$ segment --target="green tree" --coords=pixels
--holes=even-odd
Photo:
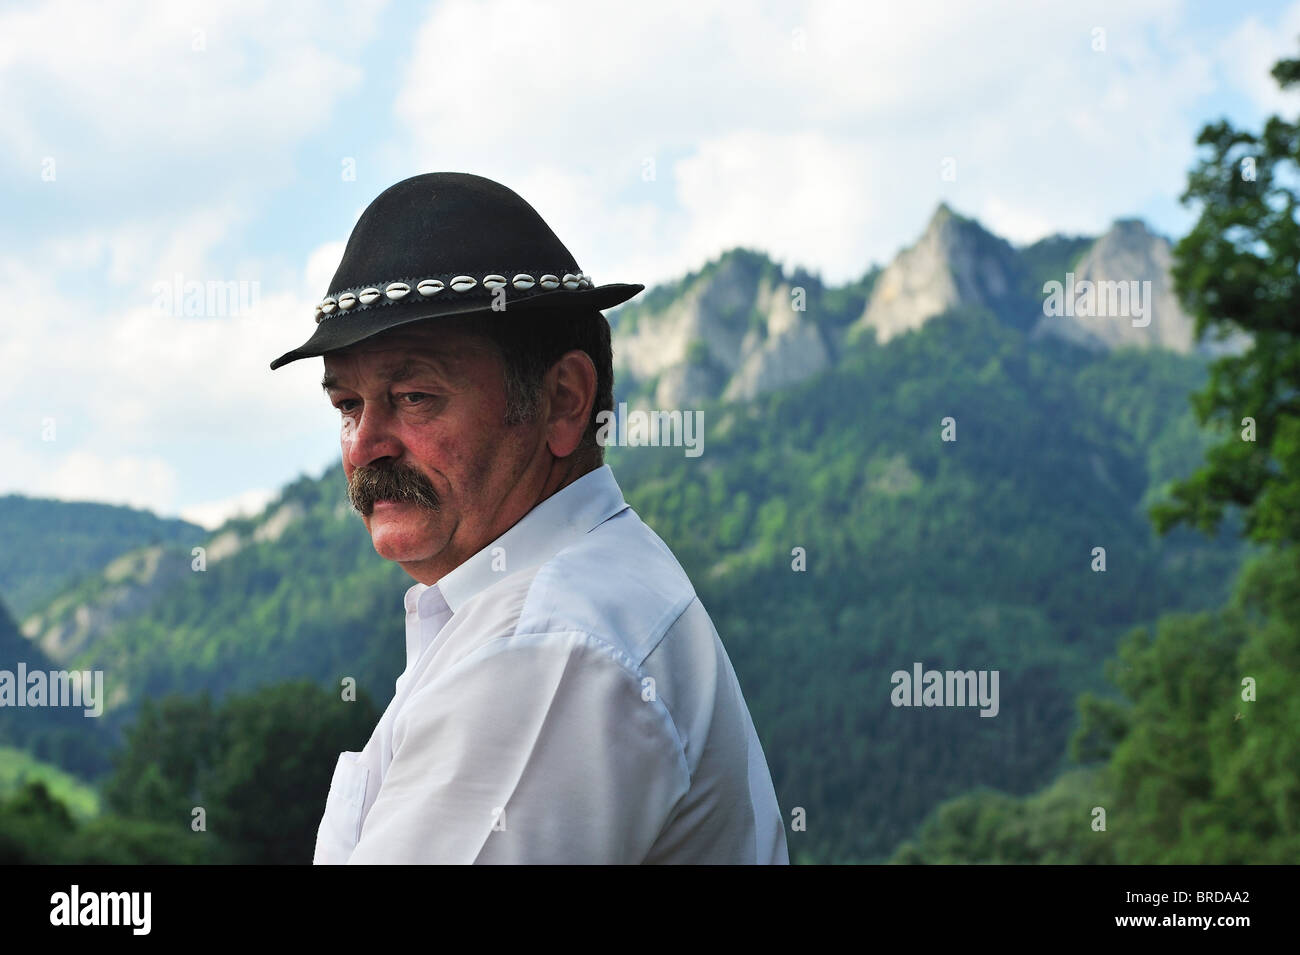
[[[1224,120],[1204,127],[1197,142],[1208,150],[1191,173],[1183,202],[1200,204],[1199,220],[1174,249],[1173,279],[1184,304],[1195,317],[1198,336],[1213,330],[1215,338],[1243,330],[1254,339],[1249,350],[1220,358],[1212,367],[1209,382],[1192,402],[1203,425],[1213,423],[1226,432],[1226,439],[1210,451],[1206,464],[1192,476],[1173,485],[1170,498],[1150,511],[1161,532],[1181,522],[1209,531],[1219,526],[1229,505],[1242,508],[1248,537],[1285,544],[1300,540],[1300,378],[1300,224],[1296,184],[1300,179],[1300,123],[1272,116],[1259,134],[1238,130]],[[1283,90],[1300,87],[1300,59],[1283,59],[1271,71]],[[1243,436],[1246,418],[1253,419],[1256,434]]]
[[[919,829],[916,837],[899,847],[890,862],[902,864],[1103,864],[1114,862],[1114,840],[1109,831],[1093,828],[1094,810],[1099,803],[1108,804],[1103,779],[1097,770],[1077,770],[1066,774],[1040,793],[1021,798],[982,788],[942,804]]]
[[[1124,642],[1110,673],[1131,704],[1119,721],[1107,708],[1085,708],[1079,737],[1117,737],[1106,772],[1107,788],[1114,796],[1107,808],[1120,862],[1197,864],[1294,863],[1300,855],[1300,702],[1292,690],[1300,679],[1300,557],[1290,550],[1270,552],[1243,569],[1234,599],[1227,608],[1212,613],[1169,615],[1161,620],[1153,637],[1144,627],[1133,631]]]
[[[341,750],[360,750],[373,729],[378,715],[365,697],[353,702],[341,701],[339,694],[301,680],[232,699],[222,708],[224,743],[221,759],[204,788],[209,827],[218,835],[232,862],[256,864],[301,864],[310,862],[333,771]]]
[[[144,821],[103,816],[80,825],[66,805],[50,793],[44,781],[32,781],[0,803],[0,864],[189,864],[202,861],[204,846],[175,828]]]
[[[892,858],[901,863],[1294,864],[1300,857],[1300,699],[1293,691],[1300,679],[1300,553],[1275,548],[1244,568],[1229,606],[1209,613],[1165,615],[1154,630],[1136,628],[1124,640],[1107,673],[1126,699],[1117,702],[1086,694],[1081,700],[1081,722],[1073,742],[1078,759],[1104,758],[1101,764],[1069,772],[1041,792],[1021,798],[981,789],[941,804]],[[1092,828],[1096,807],[1105,809],[1106,830]]]
[[[335,763],[340,751],[362,747],[379,715],[364,692],[353,702],[306,680],[274,685],[215,704],[208,694],[145,702],[115,759],[116,770],[104,787],[105,802],[113,811],[82,822],[39,780],[32,780],[0,802],[0,864],[186,864],[224,862],[264,864],[309,862]],[[195,807],[203,808],[206,828],[192,828]]]
[[[63,847],[69,833],[75,829],[75,823],[68,808],[52,796],[43,781],[31,781],[0,804],[0,864],[26,864],[57,863],[65,861]]]
[[[125,743],[115,756],[115,772],[105,785],[104,794],[108,806],[118,814],[129,817],[187,823],[200,797],[200,781],[217,760],[220,740],[216,712],[209,693],[192,697],[170,696],[160,701],[145,700],[133,725],[127,730]]]
[[[231,697],[215,707],[207,693],[191,697],[173,696],[145,705],[128,733],[114,775],[104,787],[107,801],[120,817],[107,823],[117,843],[132,843],[132,821],[149,821],[203,849],[203,860],[255,864],[309,863],[338,753],[362,748],[379,716],[364,692],[353,702],[308,681],[294,681]],[[191,827],[195,807],[202,807],[207,828],[196,835]]]

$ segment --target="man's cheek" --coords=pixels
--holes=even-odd
[[[482,460],[485,451],[478,436],[471,434],[443,435],[415,446],[407,445],[414,459],[426,476],[439,475],[451,483],[457,483],[457,476],[471,472]]]

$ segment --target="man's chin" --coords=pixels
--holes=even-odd
[[[414,505],[379,502],[366,520],[375,550],[381,557],[395,562],[406,563],[428,559],[438,551],[435,529],[431,525],[431,515],[429,511]]]

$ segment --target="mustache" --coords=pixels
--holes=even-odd
[[[409,503],[434,511],[440,510],[440,500],[438,494],[424,474],[409,465],[401,464],[393,464],[381,466],[360,466],[353,471],[348,481],[348,497],[354,509],[365,516],[371,516],[376,500],[385,499]]]

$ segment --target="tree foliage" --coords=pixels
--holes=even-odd
[[[1287,545],[1300,539],[1300,484],[1279,477],[1300,473],[1300,218],[1298,214],[1300,171],[1300,123],[1272,116],[1259,134],[1236,129],[1225,120],[1205,126],[1197,141],[1206,151],[1191,174],[1182,200],[1202,207],[1195,226],[1175,247],[1173,277],[1181,299],[1196,320],[1197,333],[1217,337],[1243,331],[1253,339],[1249,350],[1220,358],[1211,369],[1209,381],[1194,403],[1201,422],[1216,425],[1224,439],[1209,452],[1205,466],[1172,488],[1169,500],[1156,505],[1151,514],[1161,531],[1183,522],[1208,530],[1218,526],[1228,508],[1242,508],[1247,533],[1254,539]],[[1278,61],[1272,72],[1283,89],[1300,88],[1300,59]],[[1247,418],[1254,422],[1254,437],[1249,437]]]
[[[116,758],[116,771],[103,789],[110,812],[80,823],[39,779],[0,803],[0,863],[195,863],[300,864],[309,862],[338,753],[362,748],[379,715],[364,694],[353,701],[301,680],[229,697],[217,706],[206,693],[188,697],[174,695],[143,706]]]
[[[1300,514],[1300,234],[1295,187],[1300,164],[1300,127],[1273,116],[1259,135],[1239,132],[1224,121],[1205,127],[1198,142],[1210,150],[1192,173],[1184,199],[1203,202],[1200,220],[1176,249],[1175,284],[1197,319],[1198,332],[1244,329],[1252,336],[1250,350],[1218,360],[1195,404],[1199,420],[1225,426],[1229,437],[1207,451],[1207,462],[1150,511],[1158,529],[1166,532],[1183,522],[1214,532],[1239,507],[1247,536],[1270,545],[1245,564],[1228,606],[1210,612],[1165,614],[1154,628],[1137,627],[1124,638],[1107,674],[1123,698],[1085,692],[1079,700],[1080,723],[1071,743],[1073,759],[1093,765],[1064,777],[1045,793],[1023,799],[988,791],[965,796],[939,807],[895,858],[899,862],[1092,861],[1194,864],[1295,863],[1300,857],[1300,605]],[[1272,72],[1284,89],[1300,85],[1300,60],[1281,60]],[[1106,810],[1106,830],[1090,826],[1089,814],[1099,806]],[[1254,419],[1255,441],[1243,440],[1241,417]],[[1035,838],[1046,827],[1061,839]]]

